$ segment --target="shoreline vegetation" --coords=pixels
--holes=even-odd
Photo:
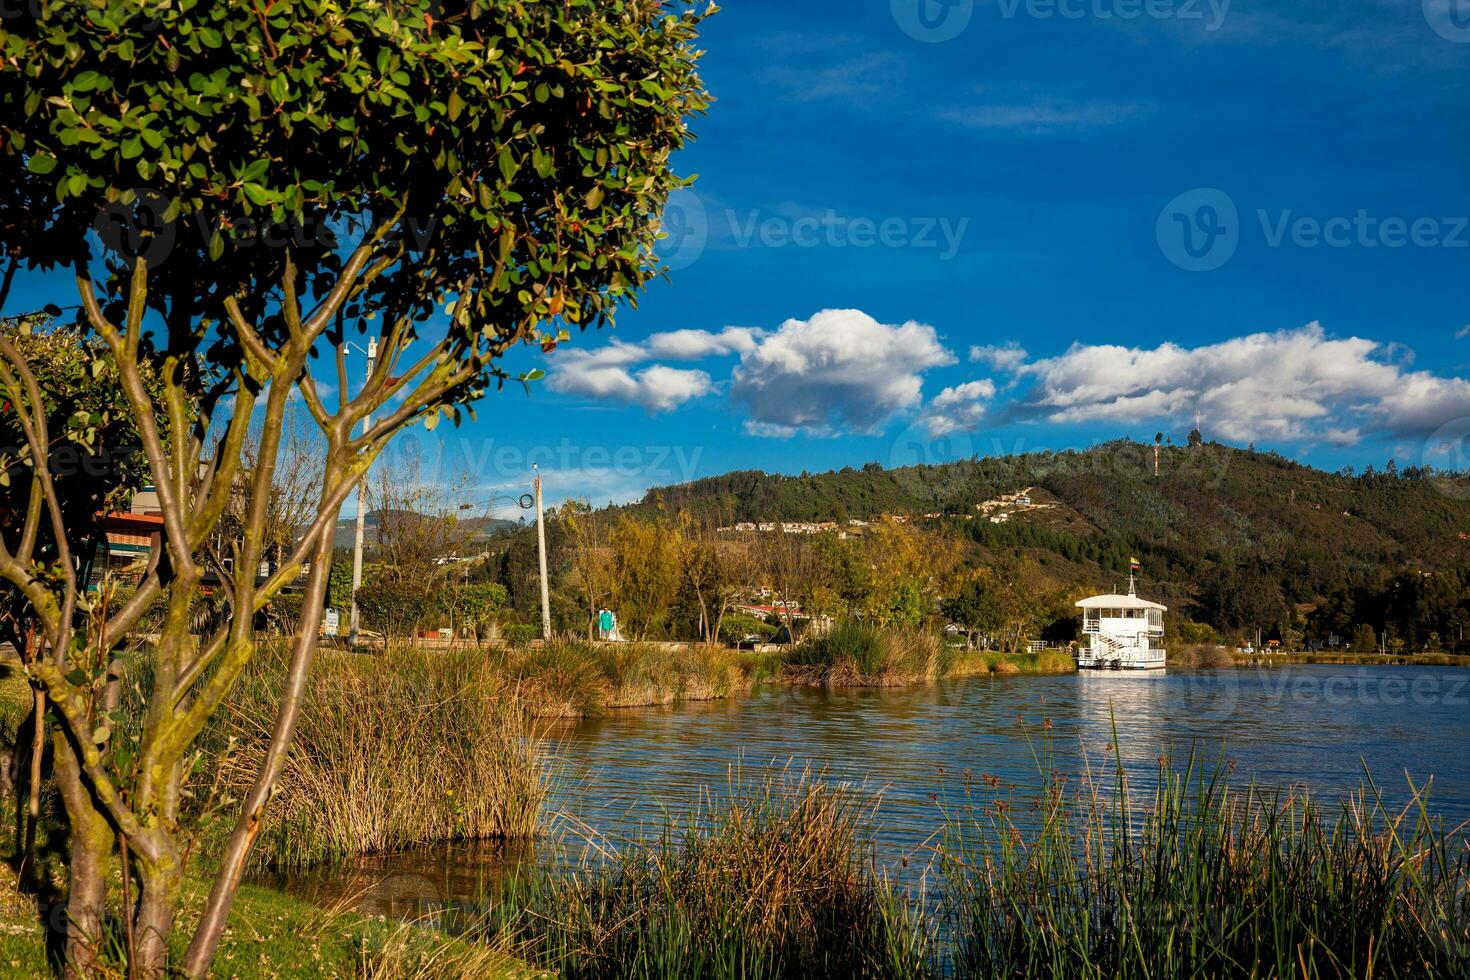
[[[1136,797],[1123,775],[1053,773],[1047,742],[1038,745],[1039,790],[1022,790],[982,773],[942,774],[925,892],[906,892],[883,875],[871,829],[881,804],[810,773],[769,770],[733,776],[728,793],[704,793],[686,817],[669,818],[659,839],[609,848],[569,869],[521,869],[470,904],[424,909],[404,923],[321,909],[259,888],[245,890],[218,965],[222,975],[252,977],[347,976],[380,978],[502,976],[620,977],[875,976],[889,977],[1298,975],[1463,976],[1470,957],[1470,860],[1462,828],[1443,830],[1417,791],[1409,806],[1390,812],[1370,778],[1347,802],[1325,805],[1302,792],[1230,788],[1227,771],[1160,768],[1157,789]],[[541,833],[550,766],[530,699],[558,676],[530,651],[425,651],[403,648],[372,657],[323,650],[279,797],[268,812],[260,863],[287,873],[360,854],[475,837],[528,837]],[[977,652],[913,646],[907,660],[881,632],[841,633],[796,666],[763,661],[773,682],[815,670],[882,679],[994,667]],[[261,713],[279,679],[279,657],[265,656],[244,685],[247,696],[208,733],[200,772],[232,792],[265,739]],[[609,701],[628,691],[705,690],[731,679],[729,663],[682,667],[630,646],[598,669]],[[45,938],[33,895],[22,894],[11,879],[0,884],[9,929],[0,939],[0,963],[32,974],[44,968]],[[203,883],[193,882],[184,917],[197,907]],[[552,651],[559,671],[580,651]],[[213,861],[208,828],[197,861]]]
[[[1203,644],[1185,644],[1168,650],[1167,667],[1219,669],[1297,665],[1392,666],[1423,666],[1470,667],[1470,656],[1436,652],[1386,654],[1345,651],[1293,651],[1244,653],[1224,646]]]

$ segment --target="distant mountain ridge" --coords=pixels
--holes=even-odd
[[[1300,604],[1407,565],[1441,570],[1470,560],[1470,480],[1416,466],[1330,474],[1276,454],[1216,444],[1159,447],[1159,476],[1154,476],[1154,445],[1119,441],[1080,451],[1035,453],[888,469],[875,465],[793,477],[745,470],[650,491],[631,511],[685,510],[698,519],[725,525],[753,521],[847,521],[885,514],[945,514],[983,548],[1007,548],[1037,556],[1061,578],[1111,582],[1126,578],[1128,558],[1140,558],[1149,587],[1167,601],[1190,604],[1227,600],[1209,591],[1230,588],[1251,589],[1258,579],[1281,589],[1282,601]],[[1012,515],[1006,523],[992,524],[975,505],[1028,487],[1050,506]]]
[[[487,517],[465,517],[457,519],[458,530],[466,543],[476,543],[520,527],[519,522]],[[356,517],[338,521],[334,531],[334,548],[351,548],[355,545]],[[380,525],[380,511],[370,511],[364,521],[365,548],[371,549],[376,539],[377,529]]]

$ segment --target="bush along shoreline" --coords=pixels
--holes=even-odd
[[[763,782],[734,777],[727,793],[705,795],[686,817],[670,819],[656,840],[629,843],[572,867],[522,868],[472,901],[434,910],[447,929],[570,980],[626,978],[1054,978],[1284,976],[1303,977],[1470,977],[1470,847],[1463,835],[1439,829],[1421,795],[1402,810],[1385,807],[1370,780],[1350,799],[1327,805],[1304,793],[1232,788],[1223,770],[1208,774],[1192,767],[1179,771],[1160,766],[1156,791],[1135,798],[1122,776],[1070,788],[1063,774],[1042,774],[1043,790],[1022,798],[990,777],[965,775],[937,801],[940,822],[923,888],[905,889],[886,878],[873,841],[874,805],[854,790],[809,775],[767,771]]]
[[[1068,651],[1054,650],[1015,654],[952,647],[934,633],[887,630],[855,619],[836,623],[826,634],[808,638],[781,655],[784,680],[830,687],[898,687],[941,680],[996,674],[1042,674],[1075,672],[1075,662]]]

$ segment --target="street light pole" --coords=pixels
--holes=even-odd
[[[549,597],[549,588],[542,494],[542,485],[538,467],[533,463],[535,504],[536,509],[539,562],[543,640],[551,641],[551,627]]]
[[[348,647],[355,646],[359,638],[359,609],[357,601],[357,594],[361,586],[365,530],[366,494],[368,475],[365,471],[358,488],[352,575],[352,600],[349,625]],[[368,340],[366,377],[370,380],[374,371],[377,352],[376,337]],[[371,428],[372,422],[370,413],[364,416],[363,432],[367,433]]]

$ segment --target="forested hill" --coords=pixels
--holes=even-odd
[[[1470,482],[1416,467],[1354,473],[1325,473],[1278,455],[1210,443],[1189,447],[1161,446],[1160,476],[1153,476],[1154,446],[1118,441],[1083,451],[980,458],[939,465],[886,469],[876,464],[815,475],[787,476],[743,471],[652,491],[635,509],[686,510],[698,519],[728,524],[740,521],[845,521],[885,514],[971,514],[959,522],[980,545],[1050,552],[1088,579],[1123,572],[1130,553],[1145,562],[1146,575],[1165,596],[1190,601],[1211,590],[1249,589],[1261,578],[1286,602],[1305,603],[1411,566],[1432,569],[1458,566],[1469,556]],[[977,503],[1033,487],[1035,500],[1048,506],[1013,515],[1008,524],[993,524],[976,510]]]

